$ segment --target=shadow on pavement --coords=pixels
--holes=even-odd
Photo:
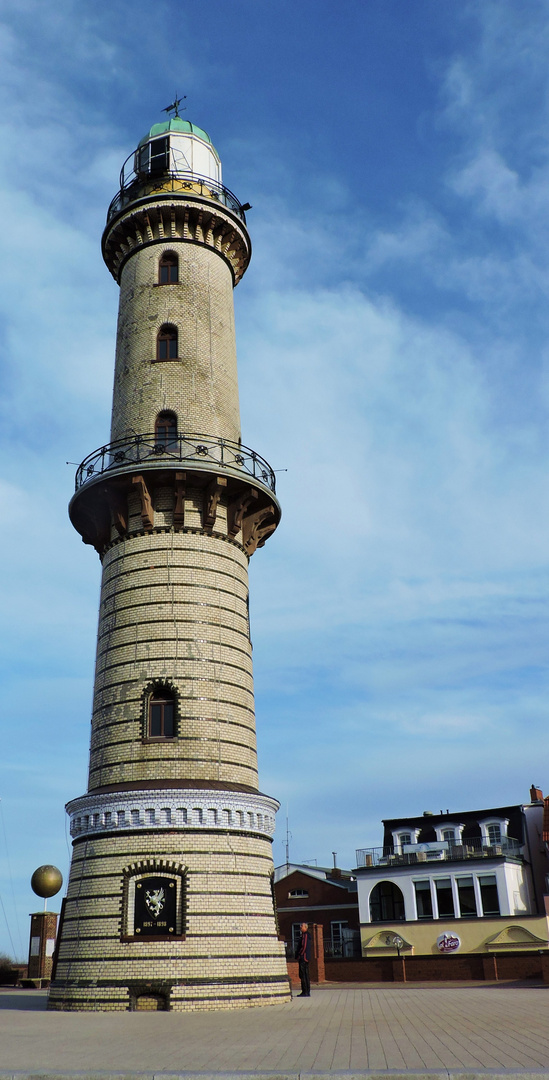
[[[0,990],[0,1010],[9,1010],[46,1011],[47,1003],[47,990],[10,990]]]

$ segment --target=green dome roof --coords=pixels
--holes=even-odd
[[[187,120],[184,120],[178,117],[173,117],[167,120],[153,125],[148,132],[140,141],[138,145],[140,146],[152,138],[158,137],[170,131],[186,134],[194,134],[199,138],[213,146],[209,135],[201,128]]]

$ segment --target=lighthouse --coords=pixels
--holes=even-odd
[[[248,267],[251,251],[244,207],[223,183],[220,159],[207,132],[177,115],[151,128],[122,167],[119,190],[109,208],[101,245],[104,259],[120,290],[110,439],[80,464],[69,511],[73,526],[101,558],[102,575],[87,793],[67,803],[73,847],[69,884],[61,915],[49,1008],[77,1010],[190,1010],[280,1003],[289,999],[284,947],[278,940],[272,890],[272,841],[277,801],[259,791],[248,598],[248,562],[276,529],[280,516],[272,467],[241,438],[234,321],[233,291]]]

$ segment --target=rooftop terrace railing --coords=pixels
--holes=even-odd
[[[460,841],[435,841],[422,844],[405,844],[400,848],[387,847],[356,849],[356,868],[363,868],[389,866],[401,866],[415,864],[497,857],[502,855],[518,859],[522,857],[522,846],[516,839],[503,837],[500,842],[491,844],[480,838],[473,838]]]
[[[275,474],[269,464],[254,451],[247,447],[220,437],[201,434],[185,434],[162,437],[157,433],[135,435],[107,444],[90,454],[78,467],[75,479],[75,491],[79,490],[83,485],[101,475],[125,471],[131,466],[159,467],[183,465],[203,471],[208,469],[227,468],[233,473],[243,473],[266,485],[274,494],[276,489]]]

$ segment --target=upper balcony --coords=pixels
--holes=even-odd
[[[356,868],[393,867],[437,862],[455,862],[473,859],[491,858],[504,856],[516,859],[522,859],[523,845],[513,838],[502,837],[499,843],[488,844],[481,838],[473,838],[461,841],[442,841],[414,844],[403,844],[401,848],[384,847],[360,849],[356,850]]]
[[[133,170],[121,174],[121,187],[111,202],[107,214],[107,225],[122,211],[132,203],[158,194],[182,197],[195,196],[211,200],[224,206],[238,217],[246,225],[245,209],[235,195],[223,184],[209,177],[192,172],[163,168],[146,172],[137,172]]]

